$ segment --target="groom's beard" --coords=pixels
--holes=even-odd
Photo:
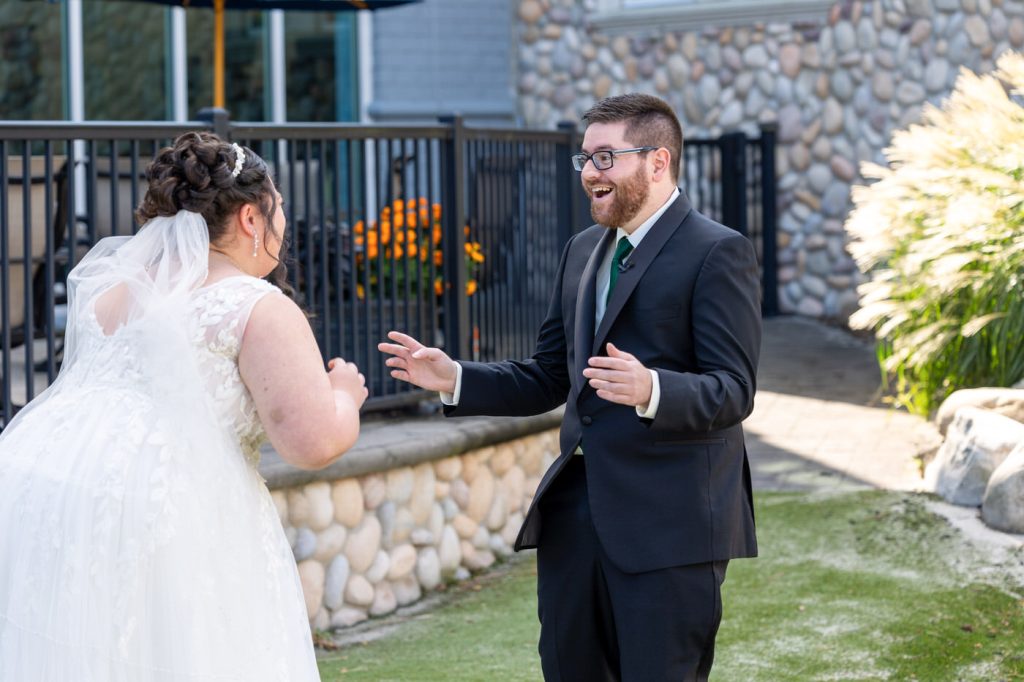
[[[612,183],[605,180],[592,183],[586,187],[587,194],[591,199],[591,216],[596,223],[612,229],[625,225],[637,215],[645,204],[650,194],[650,186],[645,177],[645,167],[641,164],[632,175],[627,177],[619,183]],[[598,206],[594,203],[592,189],[593,185],[611,185],[614,189],[611,203],[606,206]]]

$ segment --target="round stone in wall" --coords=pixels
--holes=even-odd
[[[366,570],[365,575],[366,579],[372,584],[376,584],[383,580],[387,575],[390,568],[390,554],[381,548],[378,552],[371,566]]]
[[[316,550],[317,543],[316,534],[308,527],[304,526],[297,529],[295,541],[293,545],[293,551],[296,561],[302,561],[311,557]]]
[[[449,482],[455,479],[460,475],[462,468],[461,458],[457,456],[453,456],[437,461],[433,463],[435,474],[438,480],[442,481]]]
[[[432,547],[427,547],[421,551],[417,562],[416,571],[417,578],[424,589],[431,590],[437,587],[441,581],[441,572],[440,563],[437,551]]]
[[[345,554],[348,558],[353,571],[359,573],[366,571],[372,564],[380,548],[381,532],[381,524],[375,516],[367,516],[361,525],[350,532],[346,542]]]
[[[415,566],[417,558],[417,553],[412,544],[402,544],[392,550],[390,556],[389,567],[387,578],[392,581],[397,580],[411,574]]]
[[[367,511],[376,509],[386,498],[387,492],[387,485],[384,476],[379,474],[370,474],[362,478],[362,486],[364,507]]]
[[[392,588],[398,606],[404,606],[412,603],[420,599],[422,595],[422,591],[416,577],[410,574],[403,577],[392,582]]]
[[[461,560],[460,541],[456,531],[450,526],[446,526],[442,532],[441,540],[438,550],[440,566],[445,573],[449,574],[455,570],[460,564]]]
[[[345,607],[333,613],[330,622],[332,627],[339,628],[346,628],[355,625],[368,619],[368,615],[365,610],[357,608]]]
[[[374,596],[374,588],[364,576],[360,575],[352,575],[349,579],[345,590],[344,601],[349,604],[361,607],[367,607],[373,602]]]
[[[358,481],[354,479],[344,479],[333,483],[331,496],[334,508],[334,517],[337,522],[349,528],[355,527],[361,522],[364,512],[364,502],[362,489]]]
[[[392,612],[397,608],[397,600],[391,585],[385,581],[375,586],[374,598],[368,610],[369,615],[376,617],[382,616]]]
[[[332,524],[331,526],[317,534],[316,541],[316,548],[313,557],[322,563],[327,563],[334,557],[343,551],[344,545],[347,538],[347,530],[342,526],[338,524]]]
[[[325,530],[332,522],[334,518],[334,511],[331,496],[331,485],[325,481],[318,481],[308,484],[305,488],[305,496],[309,505],[308,514],[308,525],[315,531]]]
[[[407,501],[411,496],[413,488],[414,478],[412,469],[408,467],[401,467],[401,468],[389,470],[386,475],[387,491],[387,499],[393,502],[397,505],[401,505]]]
[[[335,611],[342,607],[344,602],[344,591],[350,575],[350,569],[347,558],[343,555],[338,555],[330,562],[326,574],[323,602],[328,609]]]
[[[308,616],[310,619],[314,618],[320,609],[323,598],[325,573],[324,568],[318,561],[308,560],[298,563],[298,570]]]

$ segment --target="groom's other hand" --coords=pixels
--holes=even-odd
[[[390,331],[387,337],[395,343],[381,342],[378,346],[378,350],[391,356],[384,363],[391,368],[390,374],[393,378],[410,383],[424,389],[450,394],[455,392],[458,369],[456,363],[440,349],[425,346],[412,337],[397,331]]]
[[[653,381],[650,370],[640,363],[634,355],[619,349],[609,342],[607,347],[607,356],[596,356],[589,359],[587,368],[582,372],[599,397],[614,403],[646,409],[652,397]]]

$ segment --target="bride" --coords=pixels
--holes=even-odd
[[[260,156],[208,133],[188,133],[160,152],[147,171],[149,189],[136,215],[144,225],[136,236],[104,239],[76,266],[69,279],[69,323],[63,369],[54,384],[20,413],[0,436],[0,681],[134,682],[198,680],[319,680],[297,569],[268,490],[257,470],[260,444],[266,437],[286,461],[303,468],[325,467],[355,443],[366,387],[355,365],[334,358],[325,369],[309,324],[298,306],[265,278],[284,283],[279,255],[286,230],[282,201]]]

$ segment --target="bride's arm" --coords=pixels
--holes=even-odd
[[[242,379],[252,396],[263,425],[274,448],[285,461],[302,468],[317,469],[329,465],[354,444],[359,434],[359,410],[367,394],[363,379],[354,366],[336,360],[329,372],[325,371],[317,344],[307,320],[296,304],[283,295],[275,293],[264,296],[253,308],[243,336],[239,358],[239,367]]]

